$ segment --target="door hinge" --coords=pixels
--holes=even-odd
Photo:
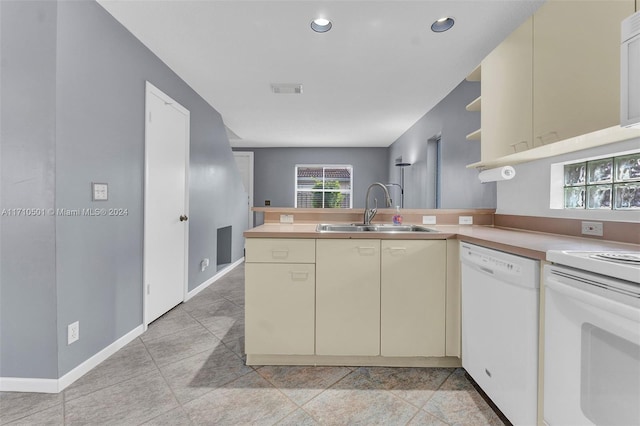
[[[150,284],[147,284],[147,295],[151,294],[150,293]]]

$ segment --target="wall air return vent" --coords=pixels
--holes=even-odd
[[[274,94],[303,94],[302,84],[280,83],[271,83],[271,89]]]

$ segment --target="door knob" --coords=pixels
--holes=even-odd
[[[188,217],[185,215],[181,215],[179,218],[180,221],[183,222],[188,220]]]

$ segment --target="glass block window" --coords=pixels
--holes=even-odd
[[[627,210],[640,209],[640,153],[568,164],[564,165],[564,209],[610,209]]]
[[[352,208],[353,169],[351,165],[296,165],[295,170],[296,187],[295,190],[295,207],[300,208]]]

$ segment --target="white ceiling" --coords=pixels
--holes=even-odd
[[[98,0],[100,4],[172,69],[222,115],[225,123],[237,136],[230,139],[233,147],[315,146],[386,147],[392,143],[463,80],[495,46],[532,13],[544,0],[303,1],[137,0]],[[270,83],[303,83],[303,95],[273,95]],[[457,22],[449,32],[437,34],[430,30],[431,22],[443,16],[453,16]],[[325,16],[333,21],[332,30],[321,35],[310,30],[310,20]]]

